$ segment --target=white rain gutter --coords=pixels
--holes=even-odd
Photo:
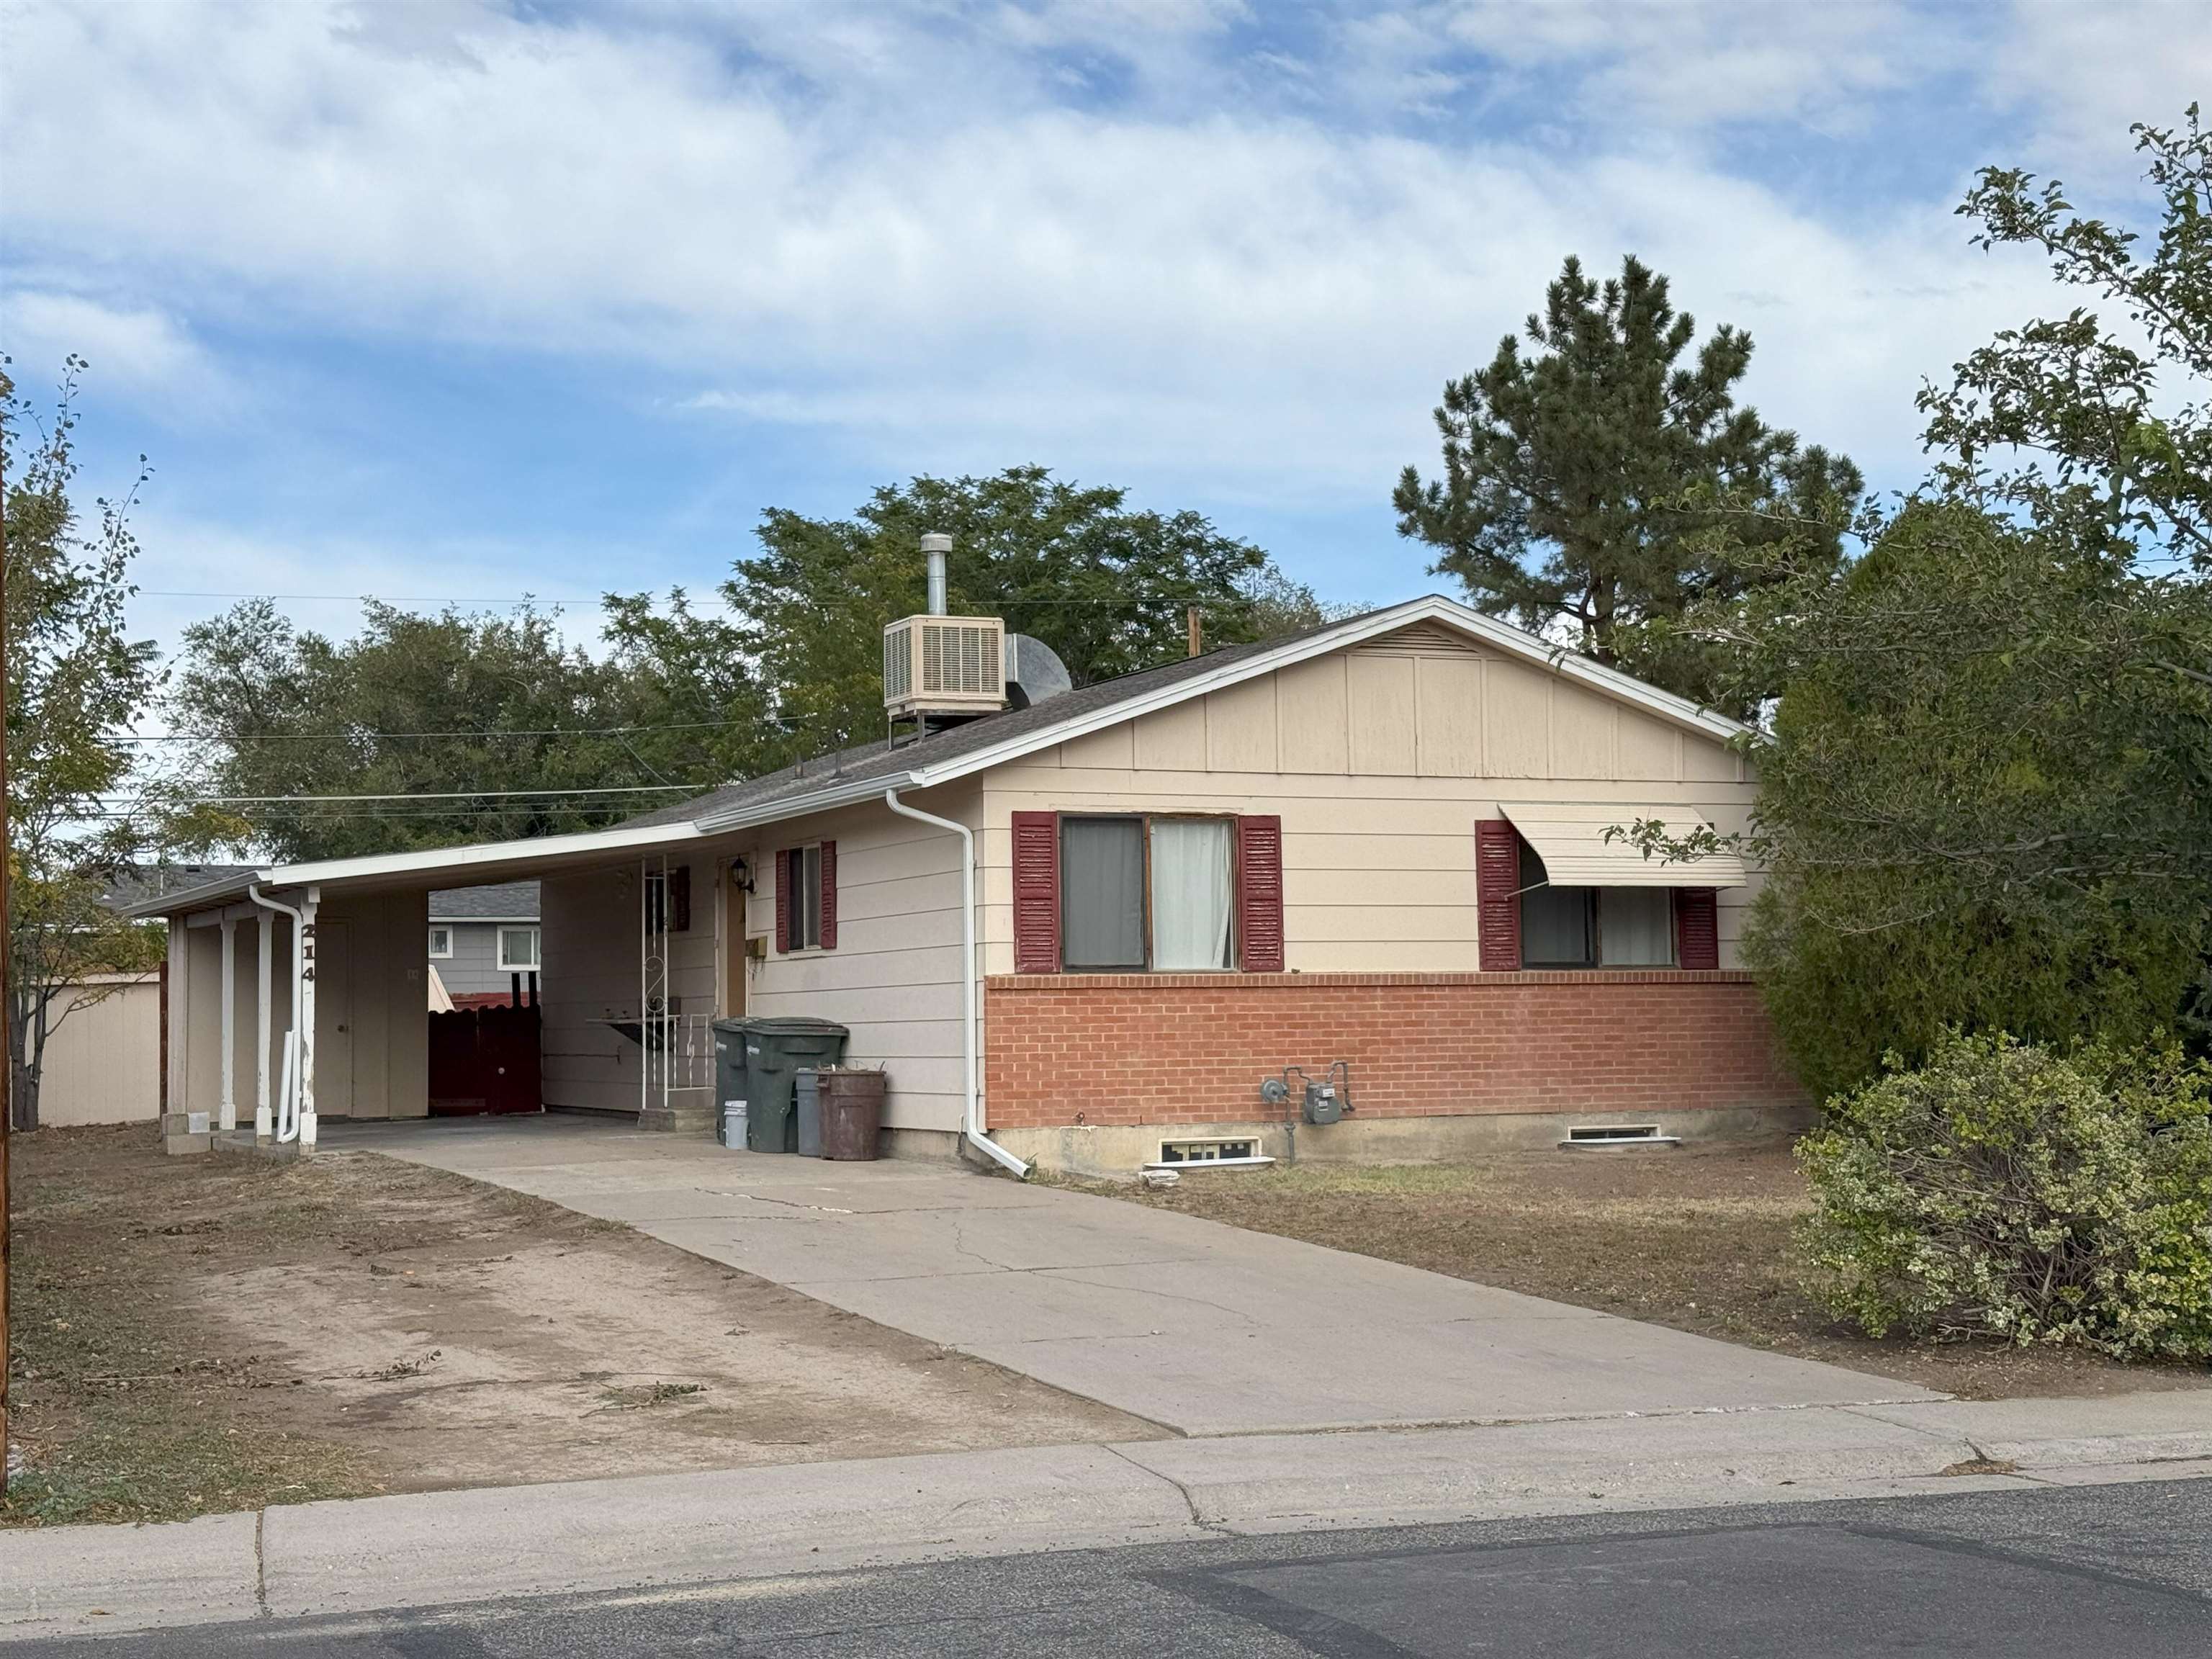
[[[257,884],[248,888],[248,896],[258,907],[289,916],[292,921],[293,958],[291,1018],[287,1036],[275,1125],[264,1125],[257,1114],[257,1137],[272,1132],[279,1144],[290,1142],[299,1135],[298,1095],[299,1091],[298,1051],[301,1024],[303,931],[305,927],[303,910],[265,896]]]
[[[884,803],[895,814],[957,834],[963,844],[962,891],[963,969],[963,1054],[965,1071],[965,1095],[963,1133],[966,1142],[1018,1177],[1026,1179],[1030,1166],[989,1139],[984,1129],[979,1079],[979,1012],[977,997],[977,939],[975,879],[975,858],[973,830],[963,823],[913,808],[900,801],[896,787],[884,791]]]

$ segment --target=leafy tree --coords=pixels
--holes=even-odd
[[[1745,951],[1806,1083],[1825,1093],[1872,1074],[1887,1049],[1917,1056],[1951,1024],[2062,1042],[2094,1031],[2132,1044],[2178,1021],[2203,962],[2212,873],[2212,685],[2176,668],[2212,659],[2212,590],[2094,559],[2054,558],[2043,538],[1960,501],[1908,508],[1840,578],[1788,582],[1759,592],[1719,635],[1739,652],[1740,672],[1784,688],[1770,738],[1755,746],[1761,785],[1754,839],[1771,874],[1747,929]]]
[[[624,749],[653,781],[709,778],[720,782],[751,775],[774,764],[787,744],[769,714],[766,698],[751,668],[744,629],[728,616],[702,613],[681,590],[670,592],[665,613],[645,595],[608,595],[603,628],[613,651],[608,666],[613,704],[628,731],[619,734]]]
[[[73,495],[79,469],[75,447],[76,387],[86,364],[74,355],[66,360],[55,412],[45,418],[20,398],[0,358],[0,474],[4,474],[7,632],[9,1058],[14,1127],[35,1128],[46,1045],[73,1011],[99,1000],[98,989],[76,986],[86,975],[142,969],[159,961],[160,934],[124,922],[99,902],[116,868],[147,826],[144,805],[130,796],[134,757],[124,738],[155,686],[154,647],[129,638],[124,613],[137,545],[128,520],[137,487],[120,499],[96,498],[88,523]]]
[[[2149,342],[2141,355],[2089,312],[2006,331],[1959,365],[1953,386],[1922,394],[1938,465],[1923,498],[1863,524],[1869,550],[1837,571],[1801,567],[1692,618],[1686,629],[1729,664],[1740,694],[1780,693],[1770,732],[1753,744],[1763,787],[1748,848],[1771,872],[1745,941],[1785,1039],[1808,1081],[1825,1091],[1869,1076],[1886,1048],[1916,1060],[1948,1024],[2064,1043],[2095,1035],[2137,1044],[2160,1025],[2207,1036],[2206,949],[2212,938],[2212,570],[2203,556],[2203,504],[2212,495],[2203,412],[2177,397],[2212,364],[2212,283],[2206,281],[2207,143],[2192,114],[2184,133],[2137,128],[2167,204],[2163,228],[2146,258],[2130,234],[2069,215],[2059,187],[1992,168],[1966,200],[1984,246],[2020,243],[2044,250],[2063,283],[2095,285]]]
[[[1443,475],[1425,479],[1409,465],[1392,495],[1400,533],[1436,549],[1434,571],[1459,578],[1474,602],[1607,664],[1618,664],[1684,694],[1710,700],[1718,694],[1717,665],[1686,635],[1643,632],[1644,624],[1741,592],[1751,567],[1713,556],[1708,497],[1805,520],[1850,508],[1863,486],[1851,462],[1771,428],[1734,398],[1753,349],[1749,335],[1724,325],[1694,350],[1694,319],[1673,309],[1667,280],[1631,256],[1617,278],[1598,283],[1571,257],[1547,290],[1545,313],[1525,322],[1530,353],[1507,335],[1489,366],[1448,383],[1435,417],[1443,447]],[[1832,568],[1840,544],[1833,534],[1796,537],[1785,547],[1792,561]]]
[[[949,600],[955,613],[991,615],[1054,647],[1079,685],[1158,664],[1184,654],[1188,609],[1198,607],[1210,645],[1249,641],[1322,620],[1311,592],[1286,581],[1259,548],[1221,534],[1200,514],[1129,509],[1121,489],[1076,486],[1036,467],[1016,467],[989,477],[929,478],[881,488],[848,520],[817,520],[779,508],[763,515],[761,554],[741,561],[723,591],[791,745],[812,752],[882,736],[881,632],[887,623],[924,608],[926,578],[919,538],[928,531],[950,533]]]
[[[384,802],[257,801],[237,808],[253,844],[283,859],[334,857],[596,828],[681,793],[604,795],[547,793],[503,798],[498,791],[563,792],[661,783],[705,789],[717,783],[703,755],[657,732],[649,755],[624,728],[669,712],[668,676],[640,675],[646,690],[634,696],[623,669],[562,644],[551,613],[526,609],[511,616],[420,615],[372,602],[359,635],[343,642],[298,629],[267,600],[252,600],[186,630],[170,710],[179,730],[209,740],[193,781],[205,794],[232,797],[412,796]],[[624,636],[629,665],[657,660],[641,612],[629,611]]]
[[[2083,307],[2002,333],[1957,366],[1952,386],[1923,389],[1929,445],[1944,453],[1936,479],[1948,493],[2023,519],[2069,553],[2212,569],[2212,408],[2175,395],[2212,377],[2212,140],[2192,103],[2180,129],[2131,128],[2164,205],[2161,225],[2145,256],[2138,234],[2075,213],[2061,183],[2010,168],[1984,168],[1958,211],[1980,225],[1972,243],[1988,251],[2018,246],[2043,252],[2059,283],[2098,294],[2130,323],[2139,343],[2118,339],[2099,312]]]

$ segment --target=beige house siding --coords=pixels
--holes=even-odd
[[[317,912],[315,1103],[318,1116],[419,1117],[428,1113],[427,967],[422,945],[428,921],[425,893],[331,895]],[[212,913],[171,919],[170,1111],[208,1114],[211,1125],[221,1121],[222,922]],[[238,1126],[252,1127],[258,1095],[255,1056],[260,980],[258,910],[244,903],[229,907],[233,935],[233,1098]],[[291,1024],[292,924],[281,914],[272,920],[269,1085],[272,1106],[282,1091],[283,1045]]]
[[[691,871],[690,929],[669,939],[669,992],[679,1015],[720,1013],[732,1006],[725,966],[737,952],[725,947],[728,929],[768,942],[765,957],[743,957],[744,1011],[759,1018],[799,1016],[831,1019],[850,1027],[849,1060],[889,1071],[886,1125],[895,1128],[956,1132],[963,1109],[959,839],[870,803],[703,842],[686,854]],[[543,1097],[548,1105],[634,1112],[639,1105],[639,1049],[606,1022],[635,1017],[639,999],[639,866],[545,878],[541,885]],[[834,951],[775,951],[774,853],[826,838],[837,842],[838,937]],[[980,790],[960,786],[915,794],[910,805],[972,823],[980,808]],[[755,893],[740,904],[727,902],[726,870],[732,857],[743,857],[754,873]]]
[[[750,963],[749,1012],[762,1017],[805,1016],[836,1020],[852,1029],[847,1057],[853,1063],[885,1067],[889,1074],[885,1124],[892,1128],[957,1132],[963,1109],[960,839],[951,833],[900,817],[878,802],[797,820],[763,831],[749,860],[758,876],[747,910],[748,933],[769,939],[769,956]],[[774,852],[825,838],[837,842],[838,948],[785,954],[775,951]],[[902,795],[907,805],[974,826],[981,812],[981,790],[970,783]]]
[[[326,896],[317,913],[316,1106],[318,1115],[378,1119],[425,1116],[428,1110],[426,959],[423,946],[428,923],[427,892]],[[246,1022],[237,1052],[251,1054],[253,990],[250,980],[241,983],[237,1004]],[[251,1123],[252,1092],[248,1085],[242,1094],[241,1121]],[[289,973],[277,976],[277,998],[289,1002]],[[252,924],[240,923],[241,939]],[[272,1076],[272,1093],[282,1073]]]
[[[159,975],[99,975],[63,991],[52,1006],[40,1089],[40,1122],[48,1127],[153,1121],[159,1115],[161,1091],[161,986]]]
[[[1743,830],[1756,793],[1739,757],[1724,744],[1522,662],[1478,648],[1440,625],[1406,630],[1090,734],[988,773],[984,782],[984,972],[1012,972],[1011,813],[1020,809],[1067,811],[1148,810],[1280,814],[1284,825],[1286,968],[1301,972],[1447,972],[1474,969],[1477,943],[1474,822],[1496,815],[1500,799],[1692,805],[1724,831]],[[1734,968],[1748,888],[1720,891],[1721,967]]]
[[[659,855],[585,872],[544,877],[540,886],[541,1097],[548,1106],[635,1113],[641,1104],[641,1050],[636,1042],[617,1032],[611,1021],[637,1018],[641,989],[640,955],[643,878],[663,866]],[[716,860],[710,852],[689,851],[666,861],[670,872],[689,866],[691,886],[689,928],[666,937],[667,994],[678,1016],[708,1015],[717,1012],[715,948],[720,908],[715,902]]]

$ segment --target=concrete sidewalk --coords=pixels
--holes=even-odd
[[[842,1309],[1194,1436],[1939,1399],[1909,1384],[1748,1348],[1161,1210],[909,1160],[856,1164],[751,1154],[572,1116],[341,1127],[325,1139],[447,1170],[605,1218]]]
[[[0,1640],[301,1614],[349,1613],[550,1594],[742,1580],[920,1561],[1261,1534],[1563,1514],[1887,1496],[2212,1474],[2212,1394],[2190,1391],[2102,1399],[1717,1412],[1469,1428],[1391,1430],[1032,1449],[423,1494],[295,1506],[149,1528],[80,1527],[0,1534]]]

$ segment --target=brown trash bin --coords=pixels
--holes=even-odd
[[[888,1079],[883,1070],[825,1068],[818,1072],[823,1158],[829,1160],[866,1161],[878,1159],[879,1135]]]

